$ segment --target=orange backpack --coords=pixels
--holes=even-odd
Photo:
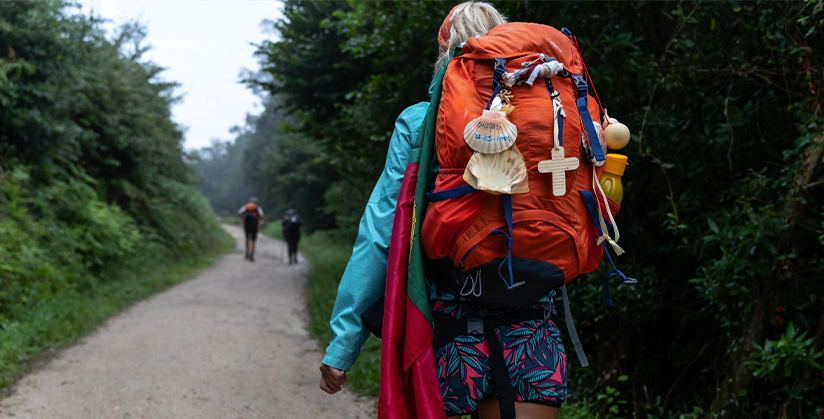
[[[605,156],[595,127],[601,117],[598,103],[589,95],[582,58],[571,37],[549,26],[529,23],[509,23],[498,26],[483,37],[470,39],[463,45],[461,53],[449,62],[443,81],[435,132],[435,144],[438,169],[421,229],[421,245],[429,260],[427,269],[431,277],[479,303],[501,306],[520,306],[530,304],[581,275],[597,268],[607,242],[620,249],[609,236],[610,220],[619,207],[598,192],[597,179]],[[474,152],[465,139],[465,127],[482,114],[503,90],[514,109],[507,118],[518,128],[514,143],[525,164],[528,192],[508,194],[486,193],[469,186],[463,177]],[[562,71],[546,78],[539,73],[553,61],[562,64]],[[542,172],[547,164],[555,173]],[[616,270],[621,279],[629,280]]]
[[[254,221],[256,224],[260,217],[258,210],[258,205],[254,202],[250,202],[245,205],[244,211],[242,215],[243,218],[254,218]]]

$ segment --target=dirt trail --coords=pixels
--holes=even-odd
[[[103,325],[95,332],[22,380],[11,396],[0,402],[0,417],[33,418],[148,418],[152,419],[215,418],[374,418],[374,400],[356,398],[345,390],[331,397],[318,390],[318,366],[323,354],[317,342],[307,333],[303,295],[305,264],[289,265],[284,262],[284,243],[264,237],[259,237],[255,263],[243,261],[243,233],[238,227],[226,226],[238,243],[235,251],[193,279],[129,308]]]

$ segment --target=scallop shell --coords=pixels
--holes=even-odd
[[[482,116],[474,119],[464,128],[464,138],[467,144],[474,150],[480,153],[487,154],[494,154],[509,149],[514,143],[517,136],[517,127],[507,119],[505,112],[490,110],[484,110]]]
[[[524,160],[516,147],[496,154],[490,154],[474,153],[467,165],[463,178],[468,184],[479,190],[497,194],[512,194],[528,192],[527,173]]]

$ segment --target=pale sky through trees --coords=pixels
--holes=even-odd
[[[246,114],[259,112],[260,99],[238,82],[241,69],[257,70],[258,66],[253,54],[255,49],[249,42],[258,43],[273,36],[263,32],[260,24],[263,19],[277,20],[281,15],[282,3],[274,0],[80,0],[86,15],[93,9],[95,14],[111,20],[114,26],[136,18],[149,28],[146,43],[153,47],[145,57],[166,68],[163,78],[182,83],[176,94],[184,96],[182,101],[173,107],[173,120],[187,128],[184,145],[187,150],[209,145],[213,138],[228,139],[230,127],[244,124]]]

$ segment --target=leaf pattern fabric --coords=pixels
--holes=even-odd
[[[515,324],[499,326],[496,331],[502,346],[510,378],[518,401],[537,403],[559,407],[566,397],[567,391],[566,356],[558,327],[552,320],[534,319]],[[488,342],[484,336],[463,335],[435,350],[436,367],[447,416],[470,414],[476,410],[480,401],[487,397],[497,397],[496,383],[490,367]],[[499,315],[519,308],[496,308],[456,299],[452,300],[432,300],[432,310],[453,318],[482,317]],[[550,297],[547,301],[536,304],[535,308],[554,310]]]

